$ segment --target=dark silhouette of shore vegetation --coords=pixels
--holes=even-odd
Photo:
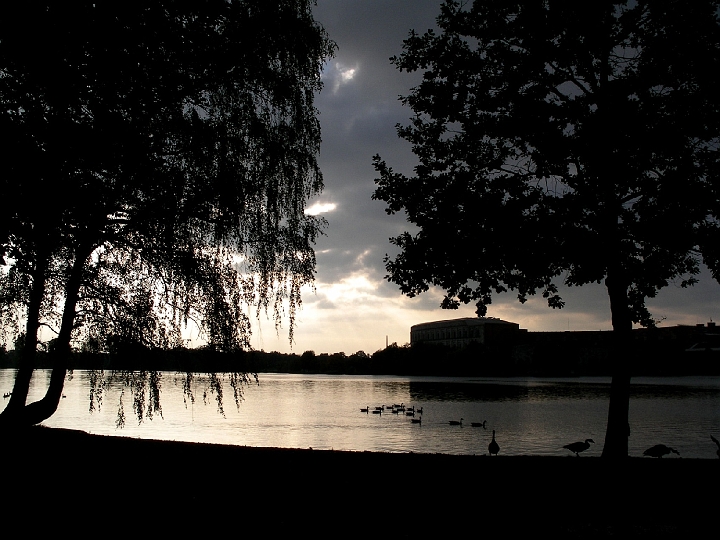
[[[275,351],[217,351],[209,347],[193,348],[151,348],[137,344],[124,346],[113,352],[73,351],[68,358],[68,369],[119,371],[167,371],[205,373],[281,373],[355,375],[527,377],[556,377],[611,376],[608,359],[613,351],[611,339],[604,343],[596,341],[554,344],[546,341],[488,346],[476,343],[461,349],[436,344],[400,345],[394,343],[371,354],[360,351],[353,353],[316,353],[310,350],[299,353],[283,353]],[[685,342],[645,342],[643,355],[634,364],[633,376],[663,376],[720,375],[720,353],[687,352]],[[20,361],[20,352],[0,350],[0,367],[17,368]],[[52,356],[40,351],[36,360],[38,368],[52,368]]]

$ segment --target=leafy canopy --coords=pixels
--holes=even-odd
[[[440,32],[410,33],[401,55],[390,60],[402,71],[423,71],[423,81],[401,100],[415,112],[408,126],[398,126],[398,135],[411,143],[418,162],[411,177],[396,172],[377,155],[373,161],[379,174],[374,198],[387,202],[387,213],[406,212],[409,221],[419,227],[418,234],[405,233],[390,240],[402,250],[394,259],[386,258],[388,278],[410,297],[437,285],[446,291],[443,308],[473,301],[483,316],[494,294],[513,289],[521,301],[540,291],[552,307],[563,307],[556,284],[578,285],[603,281],[621,291],[622,303],[634,322],[653,324],[644,302],[673,279],[690,286],[704,263],[719,277],[718,244],[720,109],[720,31],[717,1],[681,2],[670,0],[578,3],[564,0],[499,1],[445,2],[437,21]]]
[[[58,307],[67,301],[72,268],[81,268],[77,304],[73,306],[73,340],[88,336],[107,349],[109,337],[156,347],[179,343],[181,326],[195,318],[211,345],[225,350],[248,345],[249,325],[243,305],[255,305],[258,311],[272,309],[279,324],[288,302],[291,340],[295,309],[300,303],[300,287],[314,280],[315,257],[312,246],[324,223],[304,213],[305,201],[323,188],[317,160],[321,135],[312,99],[321,86],[319,75],[322,64],[335,47],[312,17],[311,1],[285,0],[276,2],[149,2],[137,6],[76,3],[72,5],[25,3],[7,9],[0,26],[0,129],[3,133],[1,187],[7,208],[0,222],[2,250],[2,323],[13,326],[26,314],[33,288],[42,295],[41,322],[55,330],[63,323]]]

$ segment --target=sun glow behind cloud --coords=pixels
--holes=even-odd
[[[330,212],[335,210],[337,206],[335,203],[326,203],[316,202],[305,210],[305,214],[315,216],[324,213]]]
[[[341,87],[346,85],[356,77],[359,72],[359,68],[357,64],[353,66],[349,66],[339,62],[327,63],[322,74],[322,78],[330,81],[333,95],[339,91]]]

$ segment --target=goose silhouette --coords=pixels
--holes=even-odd
[[[592,439],[587,439],[584,441],[576,442],[563,446],[563,448],[567,449],[574,453],[579,457],[579,453],[585,451],[590,447],[590,443],[596,442]]]
[[[490,455],[497,455],[499,452],[499,446],[495,439],[495,430],[493,430],[492,433],[492,439],[488,446],[488,450]]]
[[[718,449],[716,453],[719,458],[720,458],[720,441],[717,439],[712,435],[710,436],[712,440],[718,447]]]
[[[486,425],[487,421],[482,421],[484,422],[472,422],[471,425],[473,427],[481,427],[486,428]]]
[[[449,424],[452,425],[462,425],[463,418],[462,417],[459,421],[455,420],[453,420],[449,421]]]
[[[420,418],[411,418],[411,423],[417,424],[421,424],[422,420],[422,417],[418,417]]]
[[[369,413],[369,406],[365,408],[361,408],[360,411],[360,412]]]
[[[665,455],[672,453],[679,455],[681,454],[676,450],[663,444],[658,444],[650,448],[649,448],[643,452],[643,455],[652,457],[661,458]]]

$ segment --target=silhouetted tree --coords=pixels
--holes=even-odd
[[[181,327],[194,319],[213,349],[228,351],[247,345],[250,327],[242,305],[255,305],[258,312],[271,310],[280,325],[283,301],[289,304],[289,336],[291,340],[301,286],[313,280],[315,264],[313,244],[325,222],[304,214],[306,200],[323,189],[317,158],[321,136],[313,102],[320,85],[320,69],[335,47],[313,18],[311,1],[298,0],[264,3],[220,0],[200,3],[152,2],[136,6],[77,3],[70,5],[26,3],[6,9],[0,24],[0,127],[4,135],[2,192],[8,208],[0,223],[2,250],[2,323],[19,332],[18,320],[27,319],[24,353],[11,400],[0,419],[15,424],[35,424],[53,413],[60,397],[72,340],[92,338],[107,350],[108,339],[148,347],[179,345]],[[52,352],[55,364],[48,393],[39,403],[25,403],[41,323],[57,331]]]
[[[557,283],[574,286],[603,281],[608,291],[618,351],[628,351],[633,323],[654,324],[644,302],[675,279],[684,287],[694,284],[703,262],[719,277],[719,208],[720,78],[720,32],[717,1],[680,2],[672,0],[579,3],[561,0],[445,2],[437,21],[440,32],[412,33],[404,43],[404,52],[391,60],[401,71],[424,71],[422,82],[401,100],[416,113],[409,125],[398,127],[399,136],[410,142],[419,161],[411,177],[394,172],[378,155],[373,159],[379,177],[374,198],[387,202],[389,213],[404,211],[420,232],[390,239],[402,252],[385,260],[390,280],[411,297],[435,285],[447,291],[441,307],[454,309],[461,303],[476,302],[478,315],[484,315],[494,293],[516,291],[521,302],[540,291],[554,309],[563,306]],[[616,353],[604,456],[626,456],[631,355]]]

